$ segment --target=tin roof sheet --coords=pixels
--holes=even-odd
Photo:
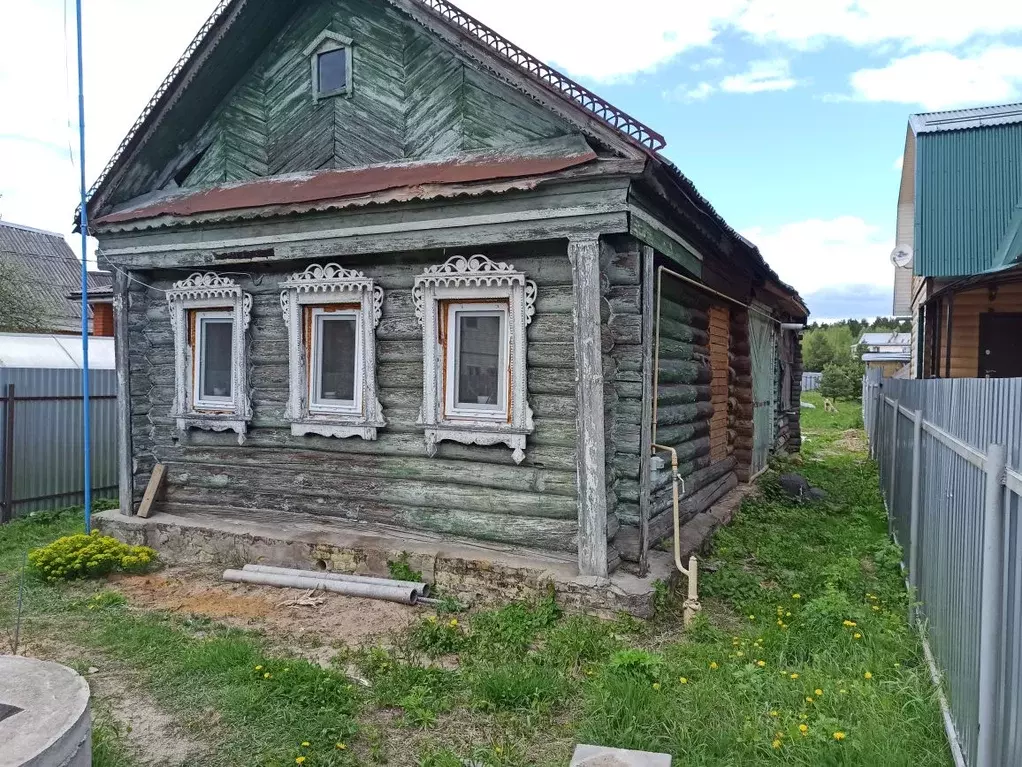
[[[915,114],[910,117],[910,125],[916,134],[972,129],[977,128],[1022,123],[1022,103],[988,106],[975,108]]]

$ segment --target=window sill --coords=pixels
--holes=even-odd
[[[447,423],[425,428],[425,438],[428,457],[435,457],[440,442],[450,441],[468,445],[491,446],[503,444],[513,450],[513,458],[516,464],[520,464],[524,461],[527,436],[532,433],[532,429],[521,429],[510,426],[476,422],[474,423]]]
[[[366,441],[376,441],[378,434],[378,429],[386,426],[386,421],[370,422],[360,418],[344,418],[333,415],[320,415],[312,414],[300,420],[290,422],[292,436],[299,437],[313,435],[341,439],[359,437]]]
[[[185,414],[176,416],[177,430],[184,432],[190,429],[196,429],[215,432],[225,432],[232,431],[238,434],[240,444],[244,443],[248,428],[249,419],[241,417],[233,413],[227,412],[208,413],[193,411]]]

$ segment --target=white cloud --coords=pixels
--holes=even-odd
[[[665,99],[685,103],[704,100],[714,93],[716,90],[715,86],[705,81],[691,87],[686,84],[680,85],[670,91],[665,91],[663,95]]]
[[[71,3],[65,31],[64,0],[28,0],[17,6],[17,23],[0,24],[0,92],[4,105],[0,111],[0,214],[5,220],[69,234],[78,196],[78,171],[68,158],[70,142],[77,164],[78,148],[77,85],[74,11]],[[84,41],[87,144],[87,179],[93,182],[154,92],[215,5],[211,0],[177,0],[172,14],[161,13],[158,4],[126,0],[107,0],[101,3],[85,3]],[[77,252],[80,240],[68,237]]]
[[[960,56],[944,51],[928,51],[892,60],[883,68],[858,70],[850,78],[855,97],[867,101],[879,101],[921,105],[925,109],[935,110],[1019,99],[1022,89],[1022,48],[997,45],[971,55]]]
[[[756,93],[768,91],[781,91],[793,89],[799,82],[791,76],[790,63],[786,60],[781,59],[752,61],[746,72],[726,77],[720,82],[720,89],[725,92],[740,93]]]
[[[811,219],[771,228],[755,227],[745,230],[741,233],[758,246],[766,259],[782,279],[806,295],[833,288],[860,285],[891,288],[893,273],[889,260],[893,234],[854,216],[843,216],[831,219]]]
[[[691,71],[702,71],[710,69],[716,69],[720,67],[725,63],[725,59],[721,57],[712,57],[695,63],[690,66]]]

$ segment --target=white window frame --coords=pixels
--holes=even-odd
[[[280,284],[282,291],[280,297],[283,316],[288,329],[289,365],[289,398],[285,413],[294,436],[315,435],[338,438],[360,437],[365,440],[377,440],[378,429],[386,426],[377,386],[375,332],[382,315],[383,290],[362,273],[332,263],[324,266],[313,265]],[[316,403],[315,387],[318,376],[316,316],[348,314],[356,314],[356,403],[351,406]],[[305,314],[307,310],[312,312],[310,338],[306,339]],[[327,309],[350,304],[356,308],[331,311]]]
[[[309,409],[311,414],[361,414],[363,397],[362,366],[363,347],[361,329],[361,310],[332,310],[328,307],[313,307],[309,326],[312,337],[307,347],[312,351],[311,374],[308,384]],[[322,364],[323,326],[327,321],[355,320],[354,376],[353,399],[349,401],[341,400],[324,400],[320,388],[322,384]]]
[[[233,382],[230,396],[221,397],[213,396],[205,398],[203,394],[205,388],[204,383],[206,371],[203,366],[205,345],[204,340],[205,328],[207,324],[230,324],[233,337],[233,327],[234,317],[232,312],[228,311],[206,310],[197,310],[193,312],[191,321],[194,322],[193,375],[192,407],[197,411],[201,410],[220,411],[234,409],[234,393]],[[231,351],[232,361],[231,368],[233,371],[233,359],[234,351],[232,347]]]
[[[535,313],[537,285],[510,265],[493,261],[481,254],[469,257],[455,256],[442,265],[431,267],[416,278],[413,293],[417,317],[423,329],[424,377],[420,424],[424,427],[426,451],[431,458],[437,454],[439,442],[448,441],[479,445],[505,444],[513,450],[513,459],[520,464],[525,458],[527,438],[533,431],[533,414],[528,402],[526,361],[527,329]],[[502,336],[503,360],[502,369],[506,369],[506,409],[500,413],[468,408],[454,408],[455,370],[457,330],[453,320],[459,310],[479,309],[498,305],[506,314]]]
[[[450,420],[464,419],[475,420],[488,419],[507,422],[509,413],[510,340],[508,335],[509,307],[506,303],[465,303],[449,302],[445,304],[448,341],[444,348],[446,361],[445,390],[445,413]],[[461,342],[458,319],[459,315],[469,315],[479,317],[500,317],[500,323],[498,368],[499,382],[497,407],[488,407],[457,402],[458,392]]]
[[[239,435],[239,442],[244,442],[252,415],[248,381],[246,339],[251,317],[252,296],[244,291],[232,280],[211,272],[194,274],[176,283],[166,292],[175,347],[175,393],[172,414],[179,430],[200,429],[218,432],[233,431]],[[199,380],[201,349],[201,320],[215,318],[232,320],[232,356],[231,360],[232,396],[223,400],[202,400]],[[194,323],[195,339],[191,338]]]
[[[304,50],[304,55],[310,59],[313,101],[317,102],[323,99],[341,96],[349,98],[353,97],[353,59],[352,50],[354,43],[352,39],[330,31],[324,31]],[[343,88],[330,91],[321,91],[319,83],[319,55],[339,50],[344,51],[346,56],[346,83]]]

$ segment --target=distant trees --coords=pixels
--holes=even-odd
[[[853,349],[864,332],[911,332],[911,321],[892,318],[878,318],[871,322],[867,320],[845,320],[832,324],[813,323],[803,335],[802,344],[804,370],[812,372],[823,372],[828,364],[841,363],[852,355],[861,362],[861,353],[853,354]]]
[[[29,281],[20,267],[0,255],[0,332],[13,332],[37,330],[43,325],[44,312],[34,292],[25,288]]]

